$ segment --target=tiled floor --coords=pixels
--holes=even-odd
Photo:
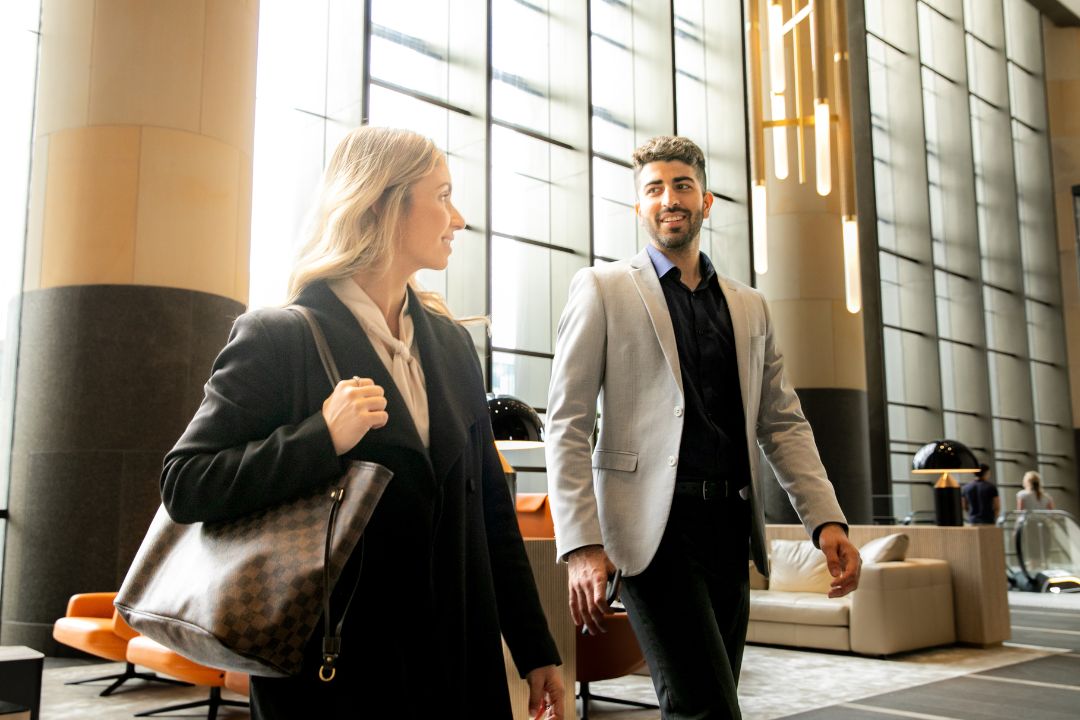
[[[911,653],[884,660],[834,653],[823,653],[758,646],[748,646],[740,688],[745,720],[766,720],[789,717],[805,720],[911,718],[926,720],[950,720],[972,718],[1042,720],[1080,717],[1080,657],[1080,597],[1057,597],[1011,594],[1015,642],[989,649],[954,647]],[[109,666],[48,662],[44,680],[42,720],[127,719],[135,712],[206,697],[205,690],[132,683],[131,689],[101,699],[92,685],[65,686],[63,682],[92,673],[104,674]],[[648,677],[631,676],[614,681],[593,684],[594,693],[656,701]],[[657,710],[635,710],[595,701],[590,715],[597,720],[657,720]],[[225,720],[239,720],[248,714],[230,709],[218,715]],[[205,711],[185,711],[167,717],[205,717]]]

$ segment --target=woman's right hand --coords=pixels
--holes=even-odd
[[[370,429],[384,427],[388,421],[388,415],[385,409],[387,404],[383,389],[368,378],[353,377],[338,383],[333,392],[323,403],[322,414],[329,430],[336,454],[340,456],[352,449]]]

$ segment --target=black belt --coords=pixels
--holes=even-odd
[[[675,484],[675,496],[690,497],[706,501],[722,500],[734,495],[738,492],[739,488],[735,488],[734,484],[725,479],[697,480],[677,480]]]

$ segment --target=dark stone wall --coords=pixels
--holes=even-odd
[[[838,500],[850,524],[868,524],[872,522],[871,503],[872,499],[867,401],[867,393],[862,390],[807,388],[797,390],[804,413],[814,432],[815,440],[824,466],[834,486]],[[787,495],[776,481],[770,466],[766,462],[762,465],[765,490],[765,513],[769,523],[800,523]]]
[[[0,621],[0,645],[26,645],[51,655],[65,652],[51,639],[52,622],[64,614],[68,597],[74,593],[117,590],[159,503],[159,478],[162,460],[197,409],[214,358],[225,342],[234,319],[245,307],[232,299],[182,289],[120,285],[90,285],[52,288],[28,292],[23,297],[7,536]]]

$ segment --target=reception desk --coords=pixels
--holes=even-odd
[[[566,718],[578,718],[574,697],[576,672],[575,655],[575,627],[571,619],[568,605],[567,566],[555,562],[555,541],[551,539],[525,539],[525,545],[544,611],[563,663],[561,668],[566,695],[565,702]],[[504,643],[504,662],[513,708],[513,720],[528,720],[528,684],[521,679]]]
[[[995,526],[944,527],[923,525],[901,526],[853,525],[850,529],[850,538],[857,547],[872,539],[899,532],[908,535],[910,542],[907,557],[938,558],[949,562],[952,579],[957,642],[979,646],[997,645],[1011,638],[1011,628],[1008,603],[1003,530]],[[767,539],[806,540],[807,536],[801,525],[767,525]]]

